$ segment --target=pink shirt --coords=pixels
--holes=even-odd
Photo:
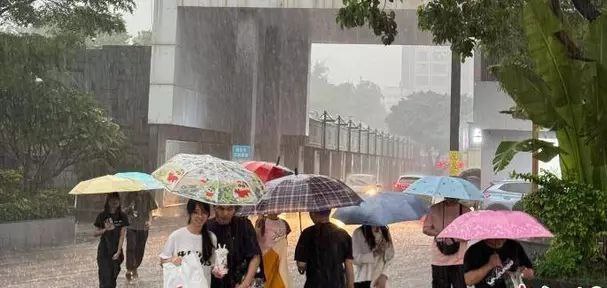
[[[447,203],[443,201],[432,206],[429,213],[425,219],[424,224],[424,233],[429,234],[433,236],[437,235],[456,218],[460,216],[460,207],[461,209],[461,214],[471,212],[469,208],[458,203]],[[467,248],[466,242],[460,242],[460,248],[457,253],[450,255],[445,255],[440,252],[434,241],[431,247],[432,261],[432,265],[439,266],[462,265],[465,252]]]

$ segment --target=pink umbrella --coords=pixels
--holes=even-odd
[[[436,238],[453,238],[465,240],[505,239],[547,238],[553,237],[553,234],[549,231],[533,217],[523,212],[515,211],[497,211],[483,210],[466,213],[457,218],[440,233]]]

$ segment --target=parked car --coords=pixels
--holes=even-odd
[[[481,208],[487,210],[512,210],[514,204],[521,200],[523,196],[532,191],[532,183],[522,180],[503,180],[494,182],[490,187],[483,191],[483,198]]]
[[[393,183],[393,187],[392,187],[395,192],[401,192],[406,190],[411,184],[425,176],[415,175],[403,175],[399,177],[397,181]]]
[[[369,196],[374,195],[382,191],[382,186],[379,182],[376,176],[371,174],[350,174],[346,179],[345,183],[357,193],[361,196]]]

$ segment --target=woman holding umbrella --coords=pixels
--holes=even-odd
[[[523,212],[515,211],[486,211],[476,211],[465,214],[455,220],[440,233],[436,238],[451,238],[460,239],[465,241],[476,240],[481,240],[469,248],[464,256],[464,275],[466,284],[478,288],[486,288],[491,287],[504,288],[509,287],[506,283],[510,280],[511,286],[518,287],[522,284],[521,278],[530,279],[534,276],[533,266],[521,245],[513,239],[548,238],[553,237],[552,233],[545,228],[533,217]]]
[[[390,233],[387,226],[377,226],[363,225],[354,231],[352,238],[354,271],[355,283],[355,288],[368,288],[372,287],[385,288],[388,278],[385,273],[390,263],[394,256],[394,250]]]
[[[94,235],[101,238],[98,246],[97,259],[98,266],[99,288],[115,288],[117,278],[119,274],[121,264],[124,258],[122,251],[122,247],[124,242],[126,232],[126,228],[129,224],[127,216],[120,208],[120,199],[119,194],[115,192],[107,195],[104,210],[96,218],[94,225],[96,228]]]

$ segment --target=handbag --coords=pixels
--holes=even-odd
[[[459,251],[460,246],[460,242],[453,238],[443,238],[439,239],[435,237],[435,242],[439,251],[444,255],[448,255],[447,256],[455,254]],[[444,223],[445,215],[445,208],[443,205],[443,230],[445,227]],[[462,213],[462,205],[458,203],[459,207],[459,215],[463,214]]]
[[[199,258],[193,254],[189,254],[183,257],[181,265],[177,266],[172,263],[163,263],[163,278],[164,288],[208,288],[209,283]]]

